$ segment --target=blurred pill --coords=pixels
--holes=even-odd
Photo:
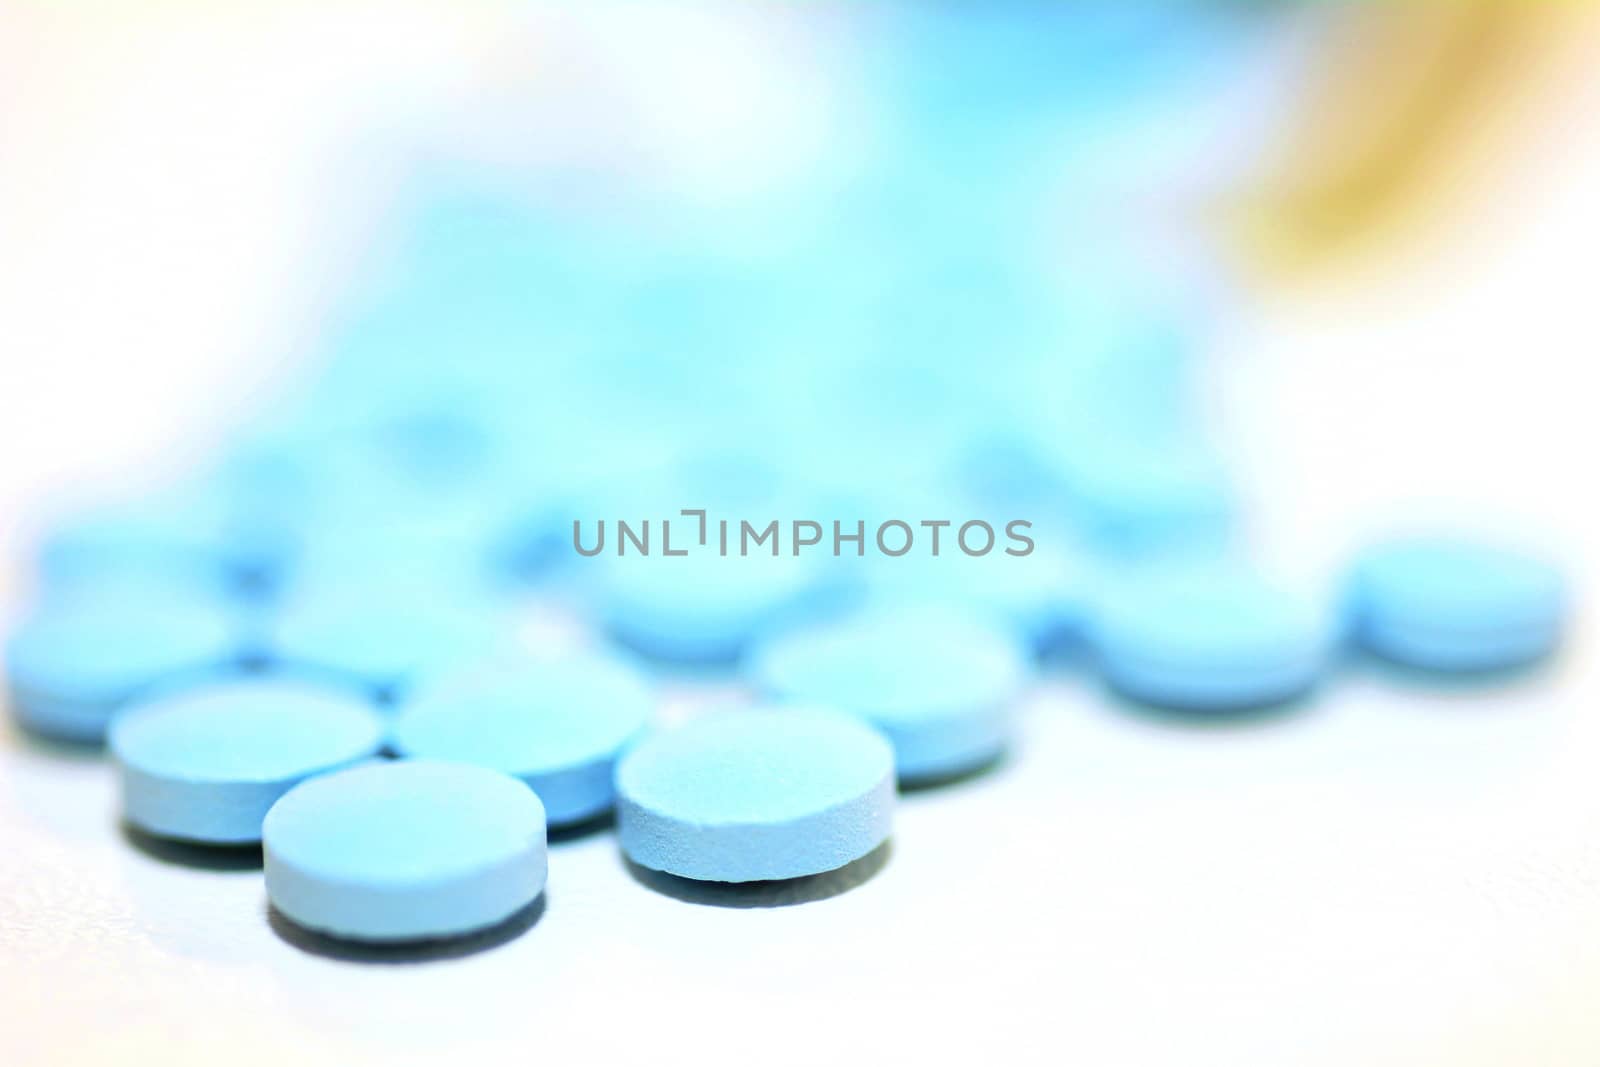
[[[293,597],[271,621],[264,644],[268,659],[292,669],[307,670],[364,684],[383,701],[392,701],[429,675],[500,647],[509,637],[508,620],[477,597],[457,595],[430,583],[409,584],[402,578],[385,588],[370,582],[322,586]]]
[[[12,710],[24,727],[44,736],[83,742],[100,742],[114,713],[132,698],[186,677],[226,668],[238,663],[243,647],[238,617],[221,603],[207,598],[160,596],[96,596],[85,593],[48,602],[11,635],[6,647],[6,670]]]
[[[1567,613],[1567,588],[1562,575],[1553,565],[1523,551],[1463,538],[1440,536],[1397,540],[1373,546],[1359,556],[1348,575],[1346,593],[1347,624],[1354,639],[1367,650],[1401,664],[1432,670],[1456,672],[1492,671],[1523,666],[1551,654],[1561,640]]]
[[[889,603],[918,599],[989,619],[1013,631],[1029,648],[1038,651],[1057,646],[1081,634],[1089,601],[1092,571],[1087,560],[1052,543],[1039,544],[1039,530],[1017,526],[1011,533],[1021,540],[1006,541],[1005,523],[996,523],[1001,541],[1024,555],[1009,555],[1002,547],[978,557],[964,553],[955,540],[963,523],[952,520],[944,531],[944,542],[937,557],[927,547],[897,559],[875,559],[867,574],[867,598]]]
[[[689,664],[727,664],[735,661],[753,638],[805,613],[822,586],[815,561],[785,556],[722,557],[704,551],[681,558],[629,558],[607,561],[596,599],[605,628],[624,644],[654,659]]]
[[[645,729],[654,702],[649,688],[637,671],[616,658],[595,653],[574,655],[535,654],[467,664],[421,685],[403,704],[393,726],[392,745],[401,756],[440,759],[491,767],[522,779],[540,796],[551,826],[568,825],[601,815],[612,808],[614,766],[618,757]]]
[[[1236,509],[1230,485],[1220,461],[1200,445],[1175,443],[1155,445],[1114,437],[1104,439],[1086,438],[1062,461],[1071,511],[1092,544],[1115,554],[1133,556],[1212,551],[1226,543],[1232,529]]]
[[[144,575],[171,583],[221,589],[225,592],[249,594],[271,584],[293,552],[294,539],[288,523],[221,485],[201,484],[156,493],[147,497],[104,504],[67,517],[44,536],[38,549],[39,567],[46,586],[88,584],[114,578]]]
[[[1104,594],[1090,626],[1091,643],[1103,674],[1114,689],[1135,700],[1159,707],[1199,712],[1222,712],[1257,708],[1287,701],[1311,689],[1325,670],[1334,634],[1329,615],[1314,603],[1247,570],[1223,565],[1201,568],[1179,567],[1116,584]]]
[[[893,743],[897,771],[902,782],[935,779],[974,769],[998,757],[1011,737],[1016,705],[1032,675],[1025,647],[1012,633],[980,616],[932,603],[874,604],[840,618],[772,637],[752,652],[749,675],[760,691],[774,699],[835,707],[854,713],[882,731]]]

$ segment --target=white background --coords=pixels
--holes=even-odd
[[[545,911],[521,935],[466,955],[341,960],[268,924],[259,870],[201,870],[123,839],[107,766],[5,737],[0,746],[0,1058],[8,1062],[388,1062],[482,1055],[557,1063],[882,1061],[1129,1064],[1596,1064],[1600,1050],[1600,664],[1580,625],[1564,657],[1538,676],[1483,689],[1438,690],[1352,668],[1296,714],[1251,725],[1204,728],[1153,721],[1118,706],[1082,677],[1054,680],[1030,704],[1013,758],[984,778],[903,798],[888,862],[848,891],[798,904],[733,890],[680,901],[632,876],[606,833],[553,844]],[[218,429],[231,406],[264,387],[342,270],[336,251],[361,231],[386,177],[347,137],[404,138],[371,118],[459,107],[494,81],[506,44],[489,15],[453,16],[406,4],[260,15],[74,16],[27,5],[0,13],[0,83],[9,93],[0,140],[0,552],[17,559],[28,519],[56,486],[133,479]],[[1600,49],[1591,37],[1554,55],[1537,97],[1446,220],[1391,247],[1376,265],[1252,298],[1217,355],[1212,396],[1242,476],[1255,493],[1262,552],[1314,576],[1361,535],[1416,515],[1456,514],[1536,538],[1571,564],[1583,603],[1597,599],[1587,553],[1595,544],[1595,256],[1600,234]],[[659,136],[714,146],[746,119],[718,111],[714,78],[700,114]],[[810,96],[791,49],[757,52],[802,86],[766,101],[804,131]],[[14,616],[22,590],[11,575],[3,608]],[[679,56],[674,75],[690,86],[697,65]],[[562,151],[586,151],[580,129]]]

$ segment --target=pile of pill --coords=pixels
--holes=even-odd
[[[11,714],[28,736],[105,747],[120,776],[123,820],[139,833],[215,847],[260,844],[270,903],[287,920],[331,937],[378,943],[455,937],[504,923],[544,892],[548,828],[614,833],[632,864],[680,878],[729,883],[805,878],[861,861],[890,838],[898,786],[960,788],[1006,753],[1026,694],[1049,672],[1093,670],[1124,700],[1201,718],[1280,706],[1312,695],[1338,656],[1368,654],[1424,672],[1479,677],[1540,662],[1558,647],[1569,605],[1560,572],[1518,548],[1454,533],[1373,544],[1351,562],[1336,595],[1304,595],[1241,561],[1237,497],[1195,417],[1189,380],[1206,325],[1191,288],[1162,282],[1102,249],[1079,259],[1040,258],[1035,230],[1044,193],[1014,179],[1037,131],[1027,114],[1000,129],[980,169],[953,129],[941,76],[907,91],[906,151],[762,217],[704,228],[663,223],[654,203],[609,204],[604,216],[507,197],[451,174],[433,175],[384,267],[336,325],[306,378],[176,485],[59,518],[38,544],[36,604],[6,641],[5,674]],[[684,678],[738,679],[748,700],[663,726],[661,687]],[[547,647],[519,629],[531,600],[561,608],[583,640]]]
[[[593,556],[496,571],[504,545],[539,528],[536,510],[474,533],[387,543],[387,525],[370,529],[370,555],[340,545],[340,569],[321,571],[317,526],[307,520],[282,556],[196,525],[187,507],[163,516],[154,503],[65,525],[44,545],[41,601],[5,647],[10,707],[29,735],[106,746],[120,775],[123,820],[144,835],[217,846],[261,843],[269,899],[284,918],[326,935],[375,943],[451,937],[491,927],[527,908],[544,891],[547,828],[613,824],[631,863],[683,878],[722,882],[791,879],[830,871],[869,855],[890,836],[896,786],[950,782],[993,765],[1011,743],[1016,712],[1040,672],[1092,665],[1112,690],[1135,702],[1199,717],[1281,705],[1313,691],[1339,653],[1358,650],[1428,672],[1501,672],[1543,659],[1559,644],[1566,607],[1560,574],[1534,558],[1482,542],[1421,538],[1374,545],[1353,562],[1336,603],[1298,596],[1238,562],[1209,552],[1096,556],[1077,538],[1070,566],[1060,542],[1034,560],[931,555],[888,573],[890,560],[846,557],[817,567],[788,556]],[[656,722],[660,675],[686,666],[743,677],[760,703],[716,711],[667,729]],[[519,582],[586,607],[590,646],[561,652],[514,639]],[[1088,655],[1054,657],[1062,642]]]

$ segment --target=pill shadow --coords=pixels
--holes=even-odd
[[[269,927],[281,941],[306,954],[337,961],[368,964],[411,965],[462,959],[498,948],[519,938],[538,924],[546,911],[548,893],[542,893],[535,900],[507,919],[492,927],[466,936],[388,943],[371,943],[346,940],[300,927],[268,902],[266,916]]]
[[[688,657],[657,648],[625,635],[609,630],[607,635],[612,647],[629,657],[640,667],[682,684],[718,684],[736,678],[743,656],[743,649],[722,650],[704,656]]]
[[[124,821],[117,824],[123,840],[141,854],[162,864],[215,872],[261,871],[263,865],[263,853],[259,843],[235,845],[213,845],[164,839],[150,834]]]
[[[578,822],[551,828],[547,831],[547,840],[549,845],[556,846],[590,839],[613,830],[615,826],[615,816],[613,811],[607,811]]]
[[[1011,752],[1003,750],[976,765],[954,771],[899,780],[897,784],[898,792],[902,795],[914,795],[936,792],[965,785],[1000,775],[1011,762]]]
[[[701,881],[680,877],[640,866],[624,855],[622,859],[630,876],[648,889],[687,903],[734,909],[777,908],[821,901],[855,889],[875,877],[888,863],[892,853],[892,841],[886,840],[871,852],[835,870],[801,878],[736,883]]]
[[[1091,661],[1089,645],[1083,634],[1073,627],[1063,627],[1059,630],[1048,634],[1034,641],[1033,650],[1035,664],[1041,673],[1051,676],[1071,675],[1082,672]]]
[[[1350,669],[1398,688],[1436,692],[1469,694],[1477,692],[1512,688],[1537,683],[1556,673],[1562,658],[1559,651],[1531,662],[1505,667],[1447,670],[1429,668],[1397,662],[1369,652],[1360,652],[1352,656]]]
[[[1160,727],[1200,732],[1242,730],[1280,726],[1302,718],[1316,705],[1324,686],[1317,685],[1287,698],[1226,707],[1181,706],[1150,703],[1109,688],[1104,690],[1105,699],[1120,712],[1140,721]]]
[[[101,740],[79,740],[54,737],[37,731],[20,720],[13,707],[6,706],[4,710],[9,741],[18,748],[47,759],[75,762],[95,762],[105,759],[106,747]]]

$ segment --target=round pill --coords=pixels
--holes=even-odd
[[[116,709],[153,686],[176,681],[187,674],[217,669],[235,662],[240,652],[239,623],[223,605],[192,597],[107,598],[85,594],[56,601],[25,622],[9,639],[5,653],[12,709],[24,727],[43,736],[82,742],[100,742]]]
[[[853,717],[832,710],[786,707],[716,712],[645,739],[622,758],[617,767],[618,827],[622,848],[640,866],[702,881],[739,882],[796,878],[836,869],[871,852],[889,836],[894,798],[893,755],[883,737]]]
[[[913,781],[943,777],[974,769],[997,757],[1010,739],[1016,703],[1031,676],[1031,668],[1021,642],[1010,632],[986,620],[939,606],[908,604],[863,609],[842,619],[777,636],[754,651],[750,672],[759,690],[776,699],[835,707],[862,716],[891,739],[900,780]]]
[[[1115,554],[1142,555],[1180,551],[1206,552],[1226,543],[1235,516],[1232,492],[1220,462],[1202,446],[1185,444],[1156,445],[1115,436],[1109,441],[1086,440],[1081,450],[1062,458],[1070,505],[1086,535],[1098,546]]]
[[[120,774],[124,815],[129,823],[155,836],[214,844],[252,843],[261,840],[263,818],[274,803],[300,781],[377,755],[384,741],[385,723],[367,702],[337,691],[287,679],[252,677],[171,692],[131,706],[113,720],[107,739]]]
[[[263,826],[264,871],[269,900],[280,913],[300,926],[336,937],[369,942],[405,942],[465,935],[503,922],[537,899],[546,881],[546,829],[543,805],[521,781],[484,767],[427,760],[370,763],[309,780],[287,793],[268,813]]]
[[[653,659],[691,665],[726,665],[737,659],[757,633],[790,622],[828,593],[819,553],[794,554],[791,529],[773,516],[808,514],[809,500],[793,491],[779,473],[743,455],[714,451],[678,458],[645,476],[637,474],[592,486],[573,500],[566,523],[573,578],[591,597],[601,625],[621,643]]]
[[[508,499],[521,490],[514,472],[449,470],[422,477],[378,456],[379,443],[356,444],[335,439],[323,449],[318,497],[306,509],[302,547],[292,577],[295,588],[313,591],[357,583],[419,584],[420,579],[448,581],[466,591],[489,578],[492,551],[517,513]]]
[[[1156,706],[1193,711],[1243,710],[1283,702],[1311,688],[1324,669],[1332,643],[1332,627],[1324,613],[1306,601],[1258,576],[1226,567],[1148,576],[1118,585],[1098,608],[1090,637],[1102,670],[1112,687],[1133,699]]]
[[[540,796],[551,826],[568,825],[603,814],[613,806],[616,757],[644,730],[653,706],[651,691],[639,674],[620,660],[595,653],[572,657],[536,656],[501,664],[469,664],[425,684],[402,707],[393,725],[391,743],[400,755],[458,761],[494,768],[521,779]]]
[[[288,604],[272,625],[268,645],[272,658],[295,667],[322,671],[364,683],[383,699],[391,699],[432,672],[446,669],[493,646],[503,636],[495,613],[486,605],[457,600],[425,582],[416,590],[396,588],[381,591],[357,582],[350,586],[311,591]]]
[[[939,602],[968,614],[985,617],[1015,632],[1031,650],[1044,650],[1080,634],[1087,609],[1091,577],[1087,562],[1049,545],[1037,545],[1024,556],[1010,556],[999,550],[974,557],[941,543],[941,554],[876,561],[867,582],[868,595],[886,603],[902,602],[909,598]]]
[[[623,644],[657,659],[687,663],[724,663],[736,659],[754,636],[798,616],[823,592],[818,569],[811,561],[788,555],[719,556],[713,540],[712,547],[695,549],[687,557],[625,557],[606,561],[599,585],[599,602],[604,624]]]
[[[1567,607],[1563,576],[1551,565],[1524,553],[1487,544],[1447,538],[1418,538],[1387,543],[1370,549],[1357,560],[1347,581],[1346,608],[1352,637],[1366,649],[1401,664],[1439,671],[1478,671],[1508,669],[1534,662],[1552,652],[1561,639]]]
[[[39,568],[50,585],[98,582],[115,575],[148,574],[179,584],[235,590],[271,579],[291,552],[292,539],[284,523],[224,485],[206,483],[163,491],[145,498],[109,503],[70,517],[47,533],[39,548]]]

